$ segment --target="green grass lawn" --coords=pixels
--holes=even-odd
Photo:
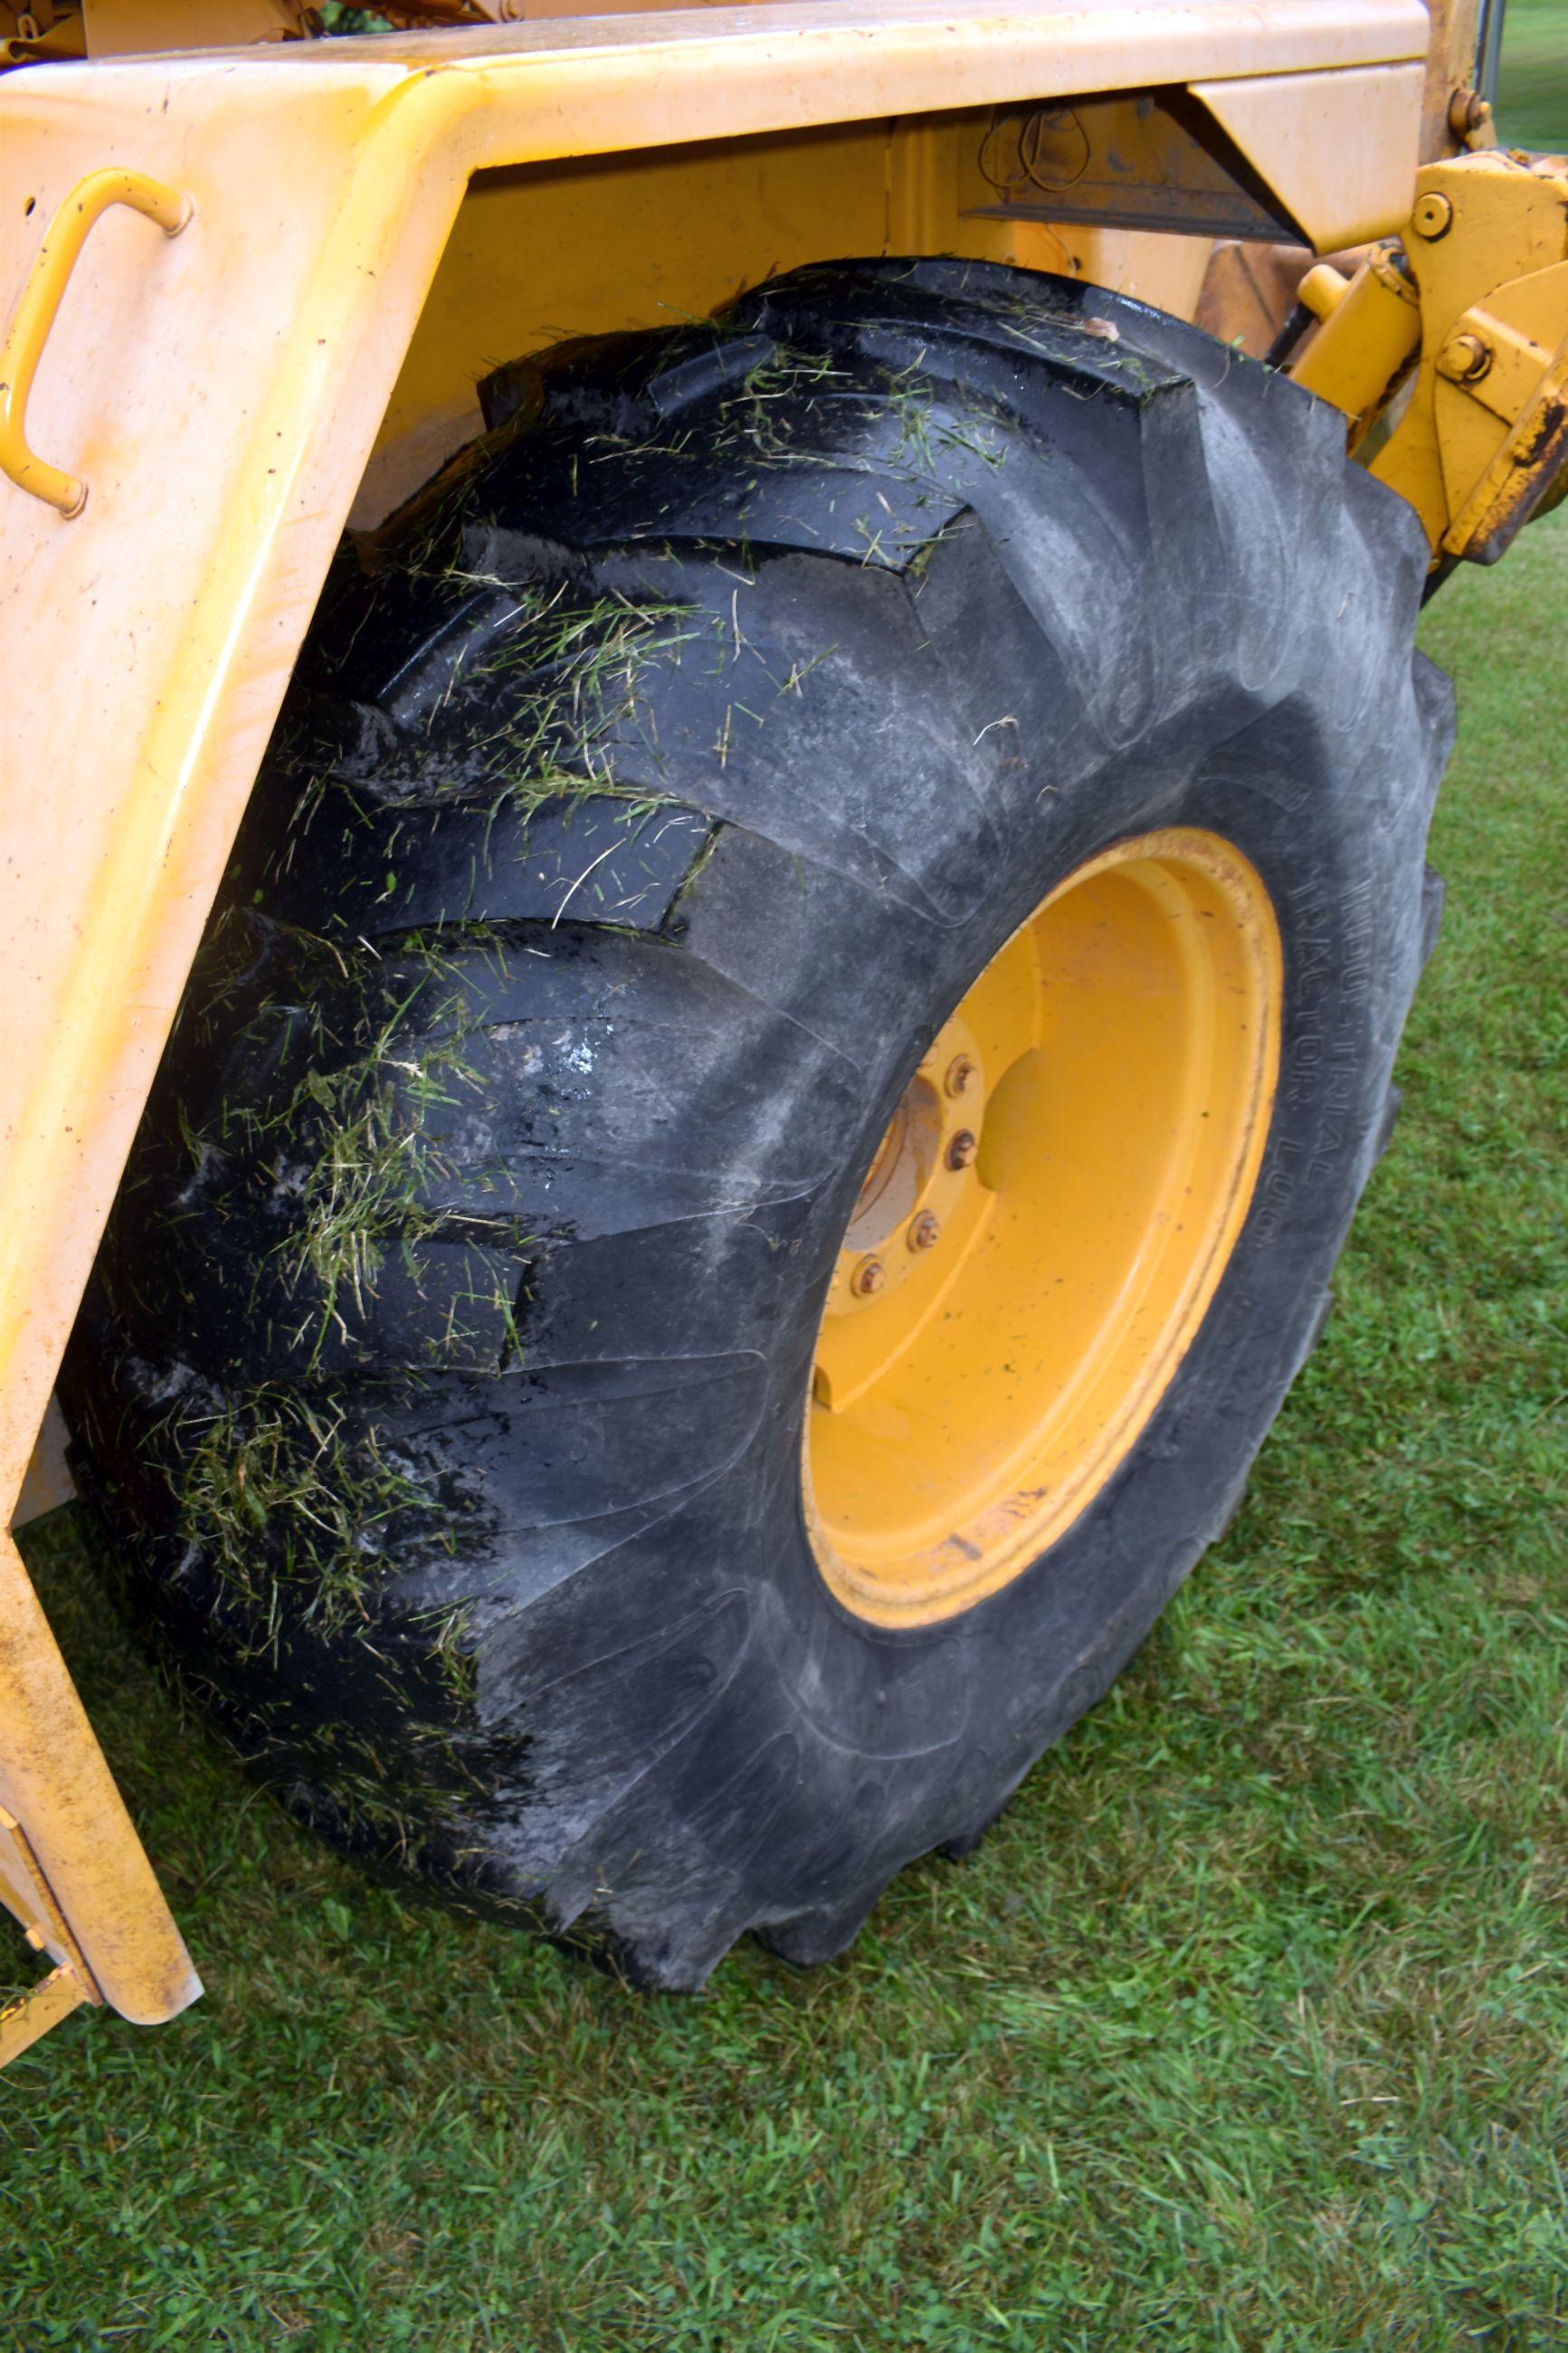
[[[1404,1119],[1362,1210],[1324,1340],[1264,1452],[1247,1505],[1111,1698],[1044,1764],[973,1861],[907,1872],[849,1958],[805,1978],[742,1948],[699,2000],[641,1998],[512,1933],[428,1913],[369,1886],[294,1831],[161,1691],[91,1584],[68,1510],[26,1541],[40,1588],[211,1990],[198,2009],[156,2033],[81,2016],[39,2046],[0,2085],[0,2342],[16,2347],[370,2347],[784,2353],[913,2348],[1028,2351],[1559,2348],[1568,2328],[1568,1568],[1564,1557],[1568,1289],[1568,762],[1562,670],[1568,513],[1531,532],[1498,573],[1464,572],[1430,607],[1423,639],[1460,681],[1461,743],[1436,828],[1449,913],[1403,1053]]]
[[[1507,0],[1497,109],[1499,134],[1504,142],[1543,152],[1568,152],[1568,0]]]

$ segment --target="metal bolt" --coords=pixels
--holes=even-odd
[[[1489,343],[1477,334],[1467,332],[1451,336],[1439,353],[1437,364],[1440,373],[1452,381],[1462,383],[1475,382],[1485,375],[1492,365],[1493,353]]]
[[[881,1261],[873,1256],[861,1261],[852,1276],[850,1287],[855,1295],[864,1297],[872,1295],[883,1288],[886,1281],[886,1272]]]
[[[914,1251],[922,1251],[934,1246],[940,1236],[940,1220],[930,1210],[921,1212],[911,1222],[908,1234],[908,1247]]]
[[[977,1075],[976,1066],[972,1058],[965,1054],[960,1054],[950,1063],[944,1076],[944,1089],[949,1096],[959,1097],[972,1087]]]
[[[1454,136],[1468,145],[1485,135],[1491,124],[1493,109],[1479,91],[1468,87],[1455,90],[1451,95],[1447,114],[1448,125]]]
[[[973,1132],[960,1129],[953,1136],[949,1145],[946,1156],[948,1167],[957,1170],[970,1166],[975,1160],[978,1151],[978,1141]]]
[[[1427,241],[1436,241],[1447,233],[1453,223],[1453,206],[1449,198],[1439,192],[1427,192],[1417,199],[1412,213],[1412,225],[1416,233]]]

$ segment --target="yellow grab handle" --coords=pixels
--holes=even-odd
[[[142,173],[112,166],[88,174],[71,190],[51,222],[20,300],[0,358],[0,468],[14,484],[55,506],[67,520],[80,514],[88,499],[88,484],[33,455],[26,441],[26,409],[37,369],[77,259],[98,219],[112,206],[124,204],[153,220],[170,237],[177,235],[192,216],[192,199]]]

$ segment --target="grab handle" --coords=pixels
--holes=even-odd
[[[87,174],[68,194],[51,222],[24,290],[0,357],[0,470],[14,484],[55,507],[68,521],[82,513],[89,494],[86,482],[37,457],[26,440],[26,409],[33,382],[73,268],[92,228],[109,207],[122,204],[152,219],[170,237],[178,235],[192,216],[192,199],[144,174],[111,166]]]

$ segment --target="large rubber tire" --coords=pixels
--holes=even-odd
[[[1191,328],[1102,291],[994,267],[932,261],[816,268],[747,296],[719,327],[631,340],[493,380],[491,437],[372,565],[347,555],[328,590],[141,1136],[69,1357],[66,1396],[142,1608],[240,1746],[300,1815],[363,1858],[606,1940],[644,1979],[692,1988],[748,1928],[798,1962],[838,1952],[900,1865],[976,1836],[1041,1752],[1102,1694],[1237,1501],[1249,1464],[1322,1320],[1331,1270],[1384,1132],[1394,1047],[1436,917],[1422,848],[1450,732],[1447,687],[1410,649],[1426,552],[1412,512],[1344,459],[1338,415]],[[1195,1342],[1121,1468],[1037,1565],[973,1608],[910,1630],[868,1623],[829,1593],[802,1519],[800,1437],[819,1315],[858,1185],[926,1043],[999,946],[1072,868],[1126,836],[1174,826],[1219,833],[1262,875],[1279,921],[1285,972],[1280,1085],[1251,1210]]]

